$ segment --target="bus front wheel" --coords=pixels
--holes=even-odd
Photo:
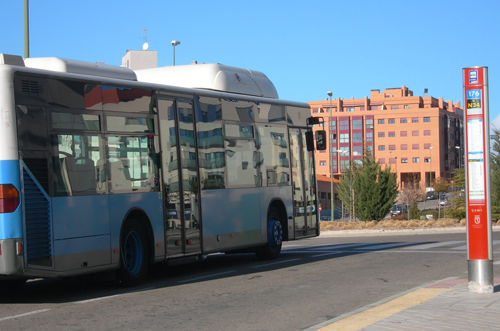
[[[119,284],[123,286],[136,286],[143,282],[146,276],[148,267],[148,249],[146,236],[143,226],[137,220],[131,219],[126,221],[125,225],[123,227],[121,238],[121,250],[120,257],[121,259],[120,268],[117,273]]]
[[[269,211],[268,221],[267,226],[267,232],[268,236],[266,245],[257,249],[256,254],[259,259],[266,260],[276,259],[279,255],[281,251],[282,244],[283,238],[283,231],[278,210],[272,206]]]

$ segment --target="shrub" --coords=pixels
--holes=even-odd
[[[449,208],[447,211],[447,215],[451,218],[459,220],[464,219],[466,216],[466,212],[464,208]]]

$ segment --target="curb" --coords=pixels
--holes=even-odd
[[[438,290],[433,293],[429,293],[421,300],[427,301],[433,298],[443,292],[448,291],[450,286],[444,286],[450,284],[460,283],[463,281],[457,277],[450,277],[437,281],[429,282],[419,286],[397,294],[381,300],[363,307],[318,324],[302,330],[303,331],[328,330],[332,330],[333,324],[341,322],[348,319],[356,319],[357,315],[362,319],[361,315],[370,310],[376,309],[376,308],[390,303],[396,300],[401,300],[401,298],[408,296],[420,291],[428,289],[431,290]],[[365,326],[371,325],[377,321],[375,321]],[[356,327],[352,330],[358,330]],[[410,307],[406,307],[405,309],[412,308]],[[398,313],[396,311],[392,314]]]

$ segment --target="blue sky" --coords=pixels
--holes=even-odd
[[[271,0],[237,1],[158,1],[154,0],[132,1],[94,1],[30,0],[30,57],[51,56],[118,65],[127,49],[141,50],[144,34],[143,29],[147,29],[149,49],[158,51],[158,65],[172,65],[172,39],[182,42],[176,49],[176,65],[187,64],[194,60],[205,63],[218,63],[262,71],[273,81],[281,98],[303,102],[325,99],[327,91],[332,91],[335,98],[361,98],[369,94],[371,90],[407,86],[417,95],[422,95],[424,88],[429,88],[429,95],[463,103],[462,68],[474,66],[489,66],[490,119],[500,129],[500,0],[478,0],[362,1],[358,0],[344,1],[275,1]],[[0,53],[24,55],[23,1],[4,1],[0,15]]]

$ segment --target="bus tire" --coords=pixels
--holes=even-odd
[[[267,226],[267,230],[268,236],[266,245],[257,249],[256,254],[259,259],[264,260],[269,260],[276,259],[279,255],[281,251],[283,238],[283,231],[282,226],[280,220],[280,215],[278,211],[275,207],[271,207],[269,210]]]
[[[120,285],[125,287],[136,286],[142,283],[146,277],[148,266],[148,246],[145,232],[143,227],[140,222],[134,219],[128,219],[123,226],[121,237],[120,262],[120,267],[117,273],[117,279]]]

